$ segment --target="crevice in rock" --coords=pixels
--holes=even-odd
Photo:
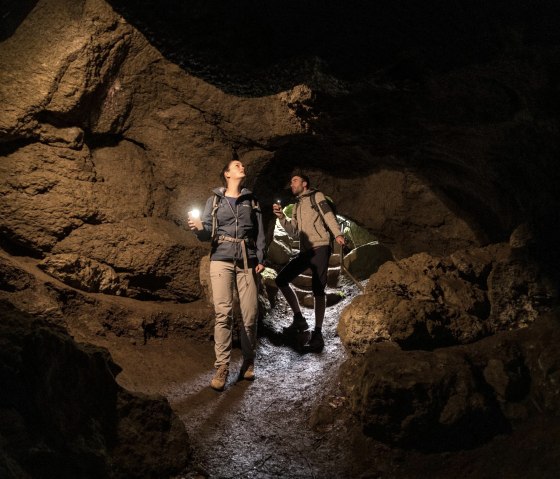
[[[36,248],[19,240],[17,240],[12,232],[3,229],[0,233],[0,248],[1,248],[11,255],[15,256],[28,257],[36,259],[40,259],[44,257],[44,254]]]

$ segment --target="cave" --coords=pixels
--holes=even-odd
[[[0,476],[8,478],[378,477],[555,478],[560,465],[560,372],[558,295],[559,273],[560,41],[558,15],[552,2],[435,0],[416,5],[400,1],[241,1],[5,0],[0,7],[0,396]],[[244,162],[248,185],[261,203],[269,253],[261,290],[256,381],[250,382],[231,377],[224,392],[211,391],[214,313],[209,283],[209,243],[199,242],[186,225],[187,211],[202,206],[220,180],[221,167],[232,157]],[[351,248],[333,255],[331,297],[325,320],[325,349],[319,354],[298,350],[281,333],[292,317],[273,277],[293,253],[278,231],[271,204],[291,205],[290,174],[303,170],[335,204]],[[313,320],[313,298],[302,288],[304,315]],[[242,361],[234,334],[234,367]]]

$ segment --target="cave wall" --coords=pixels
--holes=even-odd
[[[480,7],[469,17],[460,18],[456,11],[463,3],[428,8],[422,13],[411,7],[380,5],[368,9],[360,1],[345,8],[327,4],[322,14],[333,33],[329,41],[314,1],[307,4],[294,24],[272,29],[276,14],[294,15],[295,4],[258,6],[248,1],[235,10],[215,3],[188,2],[178,7],[169,1],[156,9],[149,1],[126,6],[122,2],[45,0],[23,4],[7,3],[0,51],[3,112],[0,116],[0,186],[2,194],[0,217],[3,247],[13,253],[37,258],[49,274],[82,289],[139,298],[190,302],[203,296],[197,280],[198,264],[208,250],[183,229],[186,209],[205,200],[224,161],[235,151],[248,167],[250,183],[261,199],[267,220],[272,218],[266,207],[279,194],[285,195],[290,170],[303,167],[311,174],[315,184],[334,198],[341,213],[364,225],[400,258],[422,251],[438,254],[504,240],[521,223],[529,223],[543,249],[555,241],[554,228],[559,210],[553,190],[558,173],[554,165],[558,153],[557,72],[552,66],[557,55],[556,39],[549,28],[540,31],[535,27],[544,16],[524,16],[527,6],[516,2],[504,26],[484,16],[498,7]],[[247,28],[245,14],[262,20],[253,30]],[[448,23],[466,22],[455,39]],[[89,264],[96,274],[79,277],[84,264]],[[428,23],[423,28],[413,22],[414,14]],[[383,26],[380,15],[400,28]]]
[[[11,252],[41,259],[44,271],[82,289],[139,298],[190,302],[203,296],[196,278],[200,258],[209,251],[184,229],[186,209],[201,205],[217,181],[222,163],[236,153],[248,167],[250,184],[262,200],[266,219],[272,219],[267,207],[278,194],[286,196],[286,183],[292,170],[303,167],[312,177],[315,185],[335,198],[339,211],[369,229],[400,259],[421,251],[438,254],[505,240],[520,223],[528,223],[544,249],[556,240],[557,199],[553,191],[558,172],[554,162],[558,153],[557,76],[552,64],[557,55],[555,37],[535,34],[535,17],[525,23],[507,22],[511,35],[503,38],[496,24],[486,25],[488,37],[500,51],[484,52],[481,43],[466,44],[473,31],[459,32],[460,48],[453,57],[453,45],[446,45],[445,55],[421,49],[438,40],[428,35],[417,47],[418,31],[397,30],[385,46],[396,55],[394,64],[373,40],[385,33],[359,29],[341,47],[345,52],[327,51],[313,33],[318,27],[310,5],[302,12],[311,19],[300,43],[292,25],[284,35],[272,28],[259,44],[254,44],[279,5],[273,2],[268,10],[251,10],[253,16],[263,15],[262,25],[249,33],[233,22],[217,34],[209,26],[230,14],[235,18],[252,6],[243,4],[237,13],[210,3],[191,2],[177,11],[170,2],[156,12],[148,2],[126,7],[119,2],[44,0],[5,7],[7,20],[0,49],[3,110],[0,119],[1,232],[3,246]],[[343,33],[362,11],[362,23],[378,24],[371,11],[355,4],[338,19]],[[344,61],[361,37],[368,50]],[[442,7],[441,17],[433,17],[433,27],[441,27],[450,10]],[[91,264],[96,274],[79,277],[82,265]],[[324,13],[331,23],[339,9],[329,5]],[[229,43],[238,40],[247,53],[243,56]],[[355,61],[369,54],[370,65]],[[395,10],[388,8],[385,15],[394,19]],[[193,28],[181,30],[181,19]]]

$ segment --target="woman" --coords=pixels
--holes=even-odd
[[[258,312],[258,274],[263,271],[265,236],[263,228],[261,211],[251,191],[242,187],[245,176],[244,164],[237,160],[230,160],[223,168],[221,178],[226,186],[212,190],[214,195],[207,200],[202,217],[202,230],[198,229],[193,221],[188,221],[189,228],[195,231],[200,240],[212,240],[210,260],[210,275],[216,319],[214,336],[216,360],[215,364],[216,372],[211,382],[211,387],[219,391],[223,391],[229,372],[232,343],[233,301],[233,287],[237,288],[242,316],[241,347],[244,359],[240,375],[245,379],[251,380],[255,378],[254,365],[256,345],[256,331]]]

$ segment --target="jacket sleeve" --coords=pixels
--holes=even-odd
[[[258,231],[256,241],[256,252],[259,265],[260,264],[264,264],[264,260],[266,243],[266,239],[263,225],[262,214],[260,209],[256,212],[256,216]]]
[[[335,238],[336,237],[342,235],[342,233],[336,217],[330,208],[325,212],[321,207],[323,204],[328,204],[325,197],[323,193],[318,190],[315,195],[316,202],[323,215],[323,217],[328,228]]]
[[[207,241],[211,240],[212,224],[212,215],[211,215],[213,204],[213,196],[207,199],[206,203],[201,219],[204,230],[195,232],[195,233],[200,241]]]

